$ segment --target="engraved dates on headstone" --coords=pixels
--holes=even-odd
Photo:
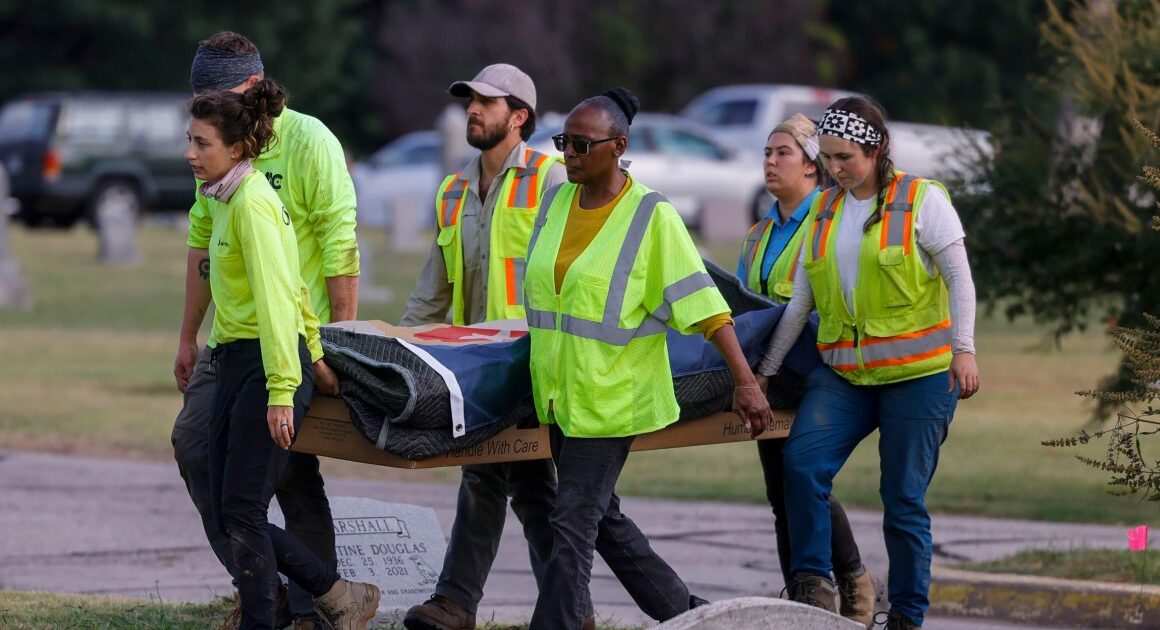
[[[427,598],[434,590],[442,566],[446,543],[434,510],[425,507],[352,497],[330,497],[335,536],[338,575],[348,580],[373,583],[379,586],[383,593],[380,609],[406,608]],[[281,525],[283,520],[274,508],[270,516],[271,521]]]

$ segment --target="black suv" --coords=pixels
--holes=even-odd
[[[183,155],[185,149],[188,93],[77,92],[34,94],[8,102],[0,113],[0,163],[7,169],[11,182],[11,193],[20,203],[18,215],[28,226],[51,222],[65,227],[82,218],[92,219],[103,203],[129,204],[134,209],[188,209],[193,200],[194,178]]]

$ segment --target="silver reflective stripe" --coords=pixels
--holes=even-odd
[[[715,287],[715,284],[709,274],[705,272],[696,272],[671,284],[664,289],[664,298],[665,302],[672,304],[701,290],[706,288]]]
[[[911,175],[905,175],[898,180],[892,202],[885,206],[885,212],[890,213],[887,240],[887,246],[904,245],[905,227],[909,219],[907,213],[913,211],[913,207],[908,201],[911,189],[916,183],[917,178]]]
[[[835,366],[841,366],[845,365],[852,366],[857,366],[858,362],[856,351],[853,347],[843,347],[820,351],[824,362],[828,365]]]
[[[546,222],[548,212],[560,188],[565,184],[561,183],[547,190],[541,198],[539,209],[529,242],[528,251],[528,259],[535,246],[541,229]]]
[[[455,188],[454,189],[443,193],[442,198],[444,200],[448,200],[457,199],[461,198],[464,194],[464,189],[458,186],[458,181],[454,183]]]
[[[745,243],[744,250],[742,256],[742,268],[743,274],[741,278],[743,284],[747,284],[752,267],[755,262],[756,251],[763,237],[768,223],[772,222],[772,219],[766,218],[762,218],[754,227],[747,237]]]
[[[841,191],[837,191],[831,195],[827,195],[828,199],[825,207],[821,208],[815,220],[816,222],[813,238],[812,247],[812,259],[815,260],[819,259],[823,242],[826,222],[833,220],[836,214],[836,206],[842,195]]]
[[[919,337],[873,343],[862,345],[862,357],[864,362],[868,364],[878,361],[894,359],[900,359],[934,351],[947,345],[948,350],[952,340],[952,330],[949,325],[944,328],[929,332]]]
[[[525,308],[526,317],[529,327],[543,329],[554,330],[556,316],[555,312],[538,310],[530,308]]]
[[[530,168],[525,168],[521,169],[517,169],[514,176],[516,188],[515,195],[515,202],[511,205],[514,207],[527,207],[522,204],[528,197],[531,181],[531,176],[537,173],[536,169]]]
[[[648,227],[657,205],[667,200],[662,194],[654,191],[647,194],[640,200],[624,239],[614,267],[603,317],[603,324],[617,327],[632,269]]]

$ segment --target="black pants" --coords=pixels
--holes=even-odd
[[[237,573],[236,580],[243,611],[240,629],[272,629],[278,590],[278,572],[282,572],[314,596],[325,594],[338,579],[337,573],[304,546],[296,536],[268,523],[267,514],[270,501],[283,474],[290,454],[277,446],[270,435],[267,422],[268,395],[259,341],[243,340],[217,346],[212,354],[218,377],[209,436],[209,457],[211,504],[216,522],[229,541]],[[313,372],[309,354],[304,341],[300,341],[299,350],[303,380],[294,397],[294,423],[296,434],[313,392]]]
[[[236,583],[237,571],[233,563],[231,544],[220,528],[211,499],[208,456],[210,432],[213,417],[217,375],[211,360],[211,348],[206,347],[201,351],[192,377],[185,391],[183,407],[176,420],[172,434],[175,460],[193,503],[199,513],[206,536],[214,553]],[[286,528],[332,568],[337,566],[333,521],[317,456],[291,452],[275,495],[285,518]],[[296,619],[315,618],[314,597],[291,580],[289,586],[290,611]]]
[[[785,439],[768,439],[756,441],[764,476],[767,498],[772,508],[779,563],[786,585],[791,582],[789,526],[787,518],[783,471]],[[863,564],[845,511],[833,495],[828,495],[831,524],[831,540],[833,563],[835,575],[846,575],[856,572]]]
[[[594,552],[598,552],[642,611],[658,621],[668,620],[688,610],[690,597],[687,586],[670,566],[652,550],[647,538],[630,518],[621,512],[615,485],[629,452],[633,438],[567,438],[553,423],[549,428],[553,459],[557,467],[557,503],[550,517],[554,538],[552,552],[530,624],[531,630],[578,630],[591,607],[589,589]]]

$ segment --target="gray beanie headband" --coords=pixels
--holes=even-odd
[[[259,53],[237,53],[214,48],[202,47],[196,51],[190,74],[190,84],[194,94],[198,94],[231,89],[243,83],[251,76],[264,74],[264,67]]]

